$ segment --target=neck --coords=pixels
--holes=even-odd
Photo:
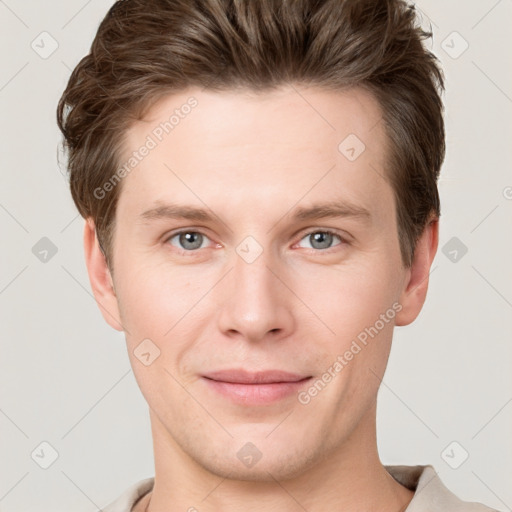
[[[257,512],[278,510],[282,512],[340,510],[347,512],[378,510],[382,512],[399,512],[405,510],[414,493],[401,485],[389,474],[379,460],[376,443],[374,410],[370,410],[354,432],[343,444],[329,451],[329,455],[318,461],[314,461],[306,468],[302,467],[294,477],[283,479],[274,478],[271,471],[264,471],[266,476],[251,480],[216,474],[202,466],[180,447],[155,416],[151,414],[155,457],[155,483],[152,491],[137,504],[136,511],[154,512],[180,510],[208,512],[232,512],[236,511]]]

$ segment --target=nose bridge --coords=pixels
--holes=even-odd
[[[234,259],[233,277],[236,290],[234,294],[241,294],[244,299],[252,297],[256,298],[269,296],[269,300],[275,299],[275,283],[270,282],[275,279],[269,268],[273,267],[272,257],[270,249],[265,249],[256,247],[250,242],[242,242],[236,249],[237,255]]]
[[[270,331],[285,333],[291,328],[292,320],[291,306],[288,302],[290,298],[283,289],[284,285],[273,275],[279,265],[270,248],[265,248],[252,237],[246,237],[235,249],[232,262],[232,270],[228,279],[225,284],[228,297],[219,316],[220,328],[225,332],[232,332],[236,331],[244,337],[254,340],[263,338]]]

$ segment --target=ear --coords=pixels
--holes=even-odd
[[[104,255],[99,245],[94,222],[92,218],[88,218],[85,223],[84,230],[84,246],[85,258],[89,279],[94,296],[97,303],[105,320],[110,326],[119,331],[123,331],[124,329],[121,323],[117,299],[114,288],[113,280]]]
[[[428,223],[416,245],[413,261],[411,266],[407,271],[404,282],[404,288],[401,294],[399,302],[402,306],[402,310],[395,317],[397,326],[404,326],[413,322],[419,314],[425,301],[428,287],[430,269],[438,247],[439,223],[439,219],[435,218]]]

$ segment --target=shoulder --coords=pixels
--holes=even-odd
[[[400,465],[384,466],[390,475],[401,484],[414,491],[414,495],[405,512],[500,512],[481,503],[463,501],[450,491],[443,483],[433,466],[429,465],[406,466]],[[139,481],[128,488],[113,502],[103,508],[103,512],[131,512],[134,505],[140,498],[152,490],[154,482],[154,477]]]
[[[388,473],[400,483],[411,490],[415,491],[414,496],[405,512],[499,512],[479,502],[471,502],[463,501],[450,491],[443,483],[434,467],[430,465],[418,465],[416,466],[384,466]]]
[[[137,501],[143,496],[152,490],[154,482],[154,476],[140,481],[130,486],[114,501],[105,507],[102,508],[103,512],[130,512]]]

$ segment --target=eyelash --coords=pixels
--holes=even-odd
[[[308,236],[314,233],[322,233],[331,235],[340,239],[340,243],[325,249],[305,248],[317,253],[330,253],[332,249],[334,249],[339,246],[344,246],[350,243],[336,231],[326,228],[323,229],[315,228],[303,234],[299,240],[299,242]],[[185,233],[195,233],[200,234],[209,239],[208,235],[198,230],[190,229],[186,229],[173,233],[164,239],[164,243],[170,245],[170,240],[175,237]],[[175,246],[171,246],[181,255],[186,255],[190,256],[194,253],[198,253],[200,249],[190,250],[181,249]]]

